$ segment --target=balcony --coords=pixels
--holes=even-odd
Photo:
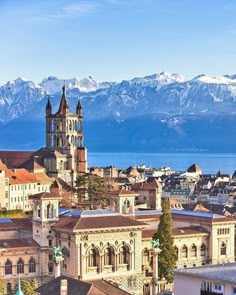
[[[201,291],[200,295],[223,295],[223,293],[222,292],[218,293],[220,292],[215,292],[202,290]]]

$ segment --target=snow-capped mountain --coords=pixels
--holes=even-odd
[[[204,75],[200,75],[189,80],[178,74],[172,74],[165,72],[160,73],[130,80],[125,80],[119,83],[109,82],[98,83],[91,77],[81,79],[77,78],[63,80],[52,76],[45,78],[42,82],[37,84],[31,81],[25,79],[19,78],[0,87],[0,121],[5,123],[33,112],[31,111],[43,104],[45,99],[49,94],[52,98],[52,103],[57,106],[61,93],[61,89],[65,82],[67,92],[67,96],[72,106],[75,105],[78,97],[82,98],[86,119],[90,120],[107,117],[114,117],[118,120],[123,120],[127,118],[148,114],[167,113],[183,114],[200,113],[236,113],[236,75],[231,76],[211,77]]]
[[[172,148],[177,149],[214,149],[221,150],[221,143],[224,142],[225,150],[234,151],[234,145],[236,151],[236,138],[230,134],[236,123],[236,75],[226,75],[218,77],[210,77],[202,74],[191,79],[185,79],[182,75],[163,72],[162,73],[139,77],[117,83],[113,82],[97,82],[90,77],[81,79],[77,78],[63,80],[50,76],[38,84],[21,77],[0,87],[0,121],[2,125],[0,129],[0,147],[6,147],[5,143],[11,144],[9,148],[17,142],[22,144],[19,148],[27,146],[34,149],[37,139],[41,140],[37,144],[38,148],[43,145],[44,135],[45,106],[49,95],[53,109],[53,113],[57,111],[62,91],[62,87],[65,83],[71,111],[74,112],[79,97],[82,101],[85,124],[85,138],[89,148],[94,148],[112,150],[128,150],[133,147],[133,150],[147,150],[152,151]],[[36,132],[42,136],[32,141],[32,135]],[[227,141],[222,137],[227,133]],[[98,146],[100,141],[103,146]],[[13,136],[11,141],[9,135]]]

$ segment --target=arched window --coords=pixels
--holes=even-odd
[[[48,270],[49,274],[53,273],[53,263],[51,260],[48,264]]]
[[[222,242],[220,250],[221,255],[226,255],[226,244],[223,242]]]
[[[12,294],[12,288],[11,283],[7,283],[7,287],[6,288],[7,294]]]
[[[145,263],[149,262],[149,261],[150,256],[149,258],[149,253],[148,249],[145,248],[143,251],[143,263]]]
[[[201,256],[205,256],[206,254],[206,246],[203,244],[202,243],[200,250],[200,254]]]
[[[10,260],[8,258],[5,264],[5,275],[12,274],[12,264]]]
[[[97,253],[95,249],[91,249],[89,252],[89,267],[96,267],[97,265]]]
[[[36,271],[36,263],[34,258],[32,256],[29,261],[29,273],[35,273]]]
[[[120,249],[119,262],[121,264],[126,264],[128,263],[128,259],[127,255],[128,257],[128,252],[126,247],[124,246],[123,245]]]
[[[52,204],[49,203],[47,206],[47,218],[53,218],[53,209],[54,209]]]
[[[191,257],[197,257],[197,249],[196,245],[192,245],[190,253],[191,253]]]
[[[17,263],[17,274],[24,273],[24,263],[22,259],[20,257]]]
[[[185,244],[182,248],[181,254],[182,258],[187,258],[187,248]]]
[[[113,249],[111,249],[110,247],[105,249],[104,258],[104,265],[112,265],[112,259],[113,253]]]

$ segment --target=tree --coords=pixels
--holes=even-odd
[[[4,281],[2,277],[0,277],[0,295],[2,295],[6,294],[5,282]]]
[[[24,294],[25,295],[36,295],[35,288],[35,283],[32,281],[30,282],[26,280],[21,280],[21,288]]]
[[[168,198],[164,198],[162,202],[162,213],[158,227],[157,232],[154,234],[153,239],[159,239],[159,247],[161,251],[158,258],[158,268],[159,276],[161,277],[165,277],[168,283],[174,282],[173,281],[173,274],[172,269],[174,269],[176,265],[177,257],[173,244],[172,229],[172,218],[169,201]]]
[[[94,205],[105,205],[108,203],[108,199],[107,194],[109,187],[108,183],[105,178],[103,178],[95,174],[88,173],[84,173],[86,174],[78,175],[76,179],[73,187],[68,187],[68,190],[73,192],[76,195],[78,203],[81,207],[88,209],[93,209]]]

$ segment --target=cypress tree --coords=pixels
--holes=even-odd
[[[173,282],[173,276],[172,269],[176,268],[177,255],[176,255],[173,243],[172,230],[172,218],[170,206],[168,197],[162,200],[162,213],[158,227],[157,232],[154,234],[153,239],[159,239],[159,247],[161,251],[158,257],[158,272],[160,278],[164,277],[169,283]]]

